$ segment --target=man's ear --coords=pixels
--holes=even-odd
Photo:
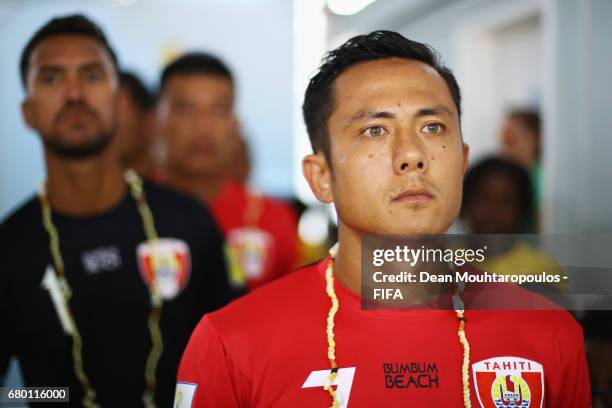
[[[465,175],[467,171],[469,162],[469,145],[465,143],[463,143],[463,161],[464,159],[463,168],[463,174]]]
[[[318,153],[305,156],[302,162],[302,168],[303,174],[307,181],[311,189],[311,190],[318,200],[324,203],[329,203],[333,202],[332,179],[331,170],[323,153],[319,151]]]
[[[21,106],[22,117],[29,128],[34,129],[35,129],[35,124],[33,110],[31,102],[28,97],[22,101]]]

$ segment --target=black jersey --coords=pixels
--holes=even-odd
[[[152,254],[135,201],[128,192],[117,206],[101,214],[84,217],[72,217],[52,212],[52,220],[59,233],[61,254],[65,265],[65,275],[72,289],[70,306],[82,339],[82,351],[84,368],[97,395],[96,401],[103,407],[142,406],[142,397],[145,387],[145,364],[151,345],[148,323],[151,308],[148,284],[151,280]],[[0,224],[0,375],[4,372],[11,355],[19,359],[26,386],[70,386],[70,406],[80,406],[82,396],[82,388],[74,373],[71,348],[72,338],[65,329],[57,303],[53,302],[53,282],[57,282],[49,246],[49,237],[43,226],[40,202],[34,197]],[[195,200],[161,187],[145,182],[145,193],[160,240],[155,249],[169,255],[158,270],[159,287],[164,299],[160,324],[164,346],[157,370],[156,402],[159,407],[171,406],[179,361],[192,331],[203,314],[223,306],[235,295],[228,285],[220,232],[208,211]]]

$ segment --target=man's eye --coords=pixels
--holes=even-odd
[[[85,79],[89,82],[96,82],[100,81],[102,77],[101,73],[93,71],[85,74]]]
[[[213,116],[216,117],[223,117],[227,116],[230,112],[228,108],[217,106],[211,109],[209,113]]]
[[[425,125],[421,130],[421,132],[428,134],[438,134],[443,132],[445,127],[442,124],[438,123],[432,123]]]
[[[42,82],[49,85],[59,82],[59,75],[53,74],[42,75]]]
[[[378,126],[370,126],[364,130],[365,135],[372,138],[380,137],[380,136],[384,135],[385,131],[384,127]]]

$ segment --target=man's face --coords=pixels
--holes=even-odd
[[[496,171],[484,176],[475,187],[471,196],[468,200],[464,209],[467,222],[471,233],[480,234],[515,234],[520,233],[523,226],[521,203],[519,199],[521,193],[514,178],[506,172]]]
[[[537,158],[537,135],[524,126],[519,119],[510,117],[505,122],[502,128],[501,137],[502,149],[502,153],[506,156],[523,166],[529,170],[533,165]]]
[[[457,217],[460,208],[463,176],[466,168],[468,149],[462,142],[458,114],[448,87],[442,78],[428,65],[412,60],[394,58],[357,64],[341,74],[334,83],[334,109],[328,121],[331,146],[331,191],[340,221],[352,229],[367,233],[382,234],[443,234]]]
[[[176,74],[168,79],[163,89],[158,112],[160,130],[166,142],[166,154],[167,166],[175,172],[190,176],[218,176],[225,172],[225,163],[231,155],[231,143],[227,143],[237,130],[237,123],[233,110],[233,87],[230,80],[221,76],[212,76],[200,74]]]
[[[83,158],[100,152],[110,141],[115,128],[115,123],[117,84],[117,74],[110,55],[96,40],[84,36],[72,35],[58,35],[41,41],[31,55],[26,79],[27,87],[27,96],[21,107],[25,120],[29,126],[40,134],[47,149],[62,157]]]

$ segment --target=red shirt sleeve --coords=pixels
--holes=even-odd
[[[181,407],[206,408],[245,407],[249,406],[251,391],[251,382],[236,366],[206,314],[200,322],[193,333],[182,357],[178,372],[174,406]]]
[[[580,330],[580,336],[578,340],[578,344],[574,352],[567,353],[567,358],[562,369],[563,373],[564,383],[561,388],[561,392],[559,402],[562,406],[577,408],[587,408],[591,407],[591,387],[588,369],[582,336],[582,331]]]

